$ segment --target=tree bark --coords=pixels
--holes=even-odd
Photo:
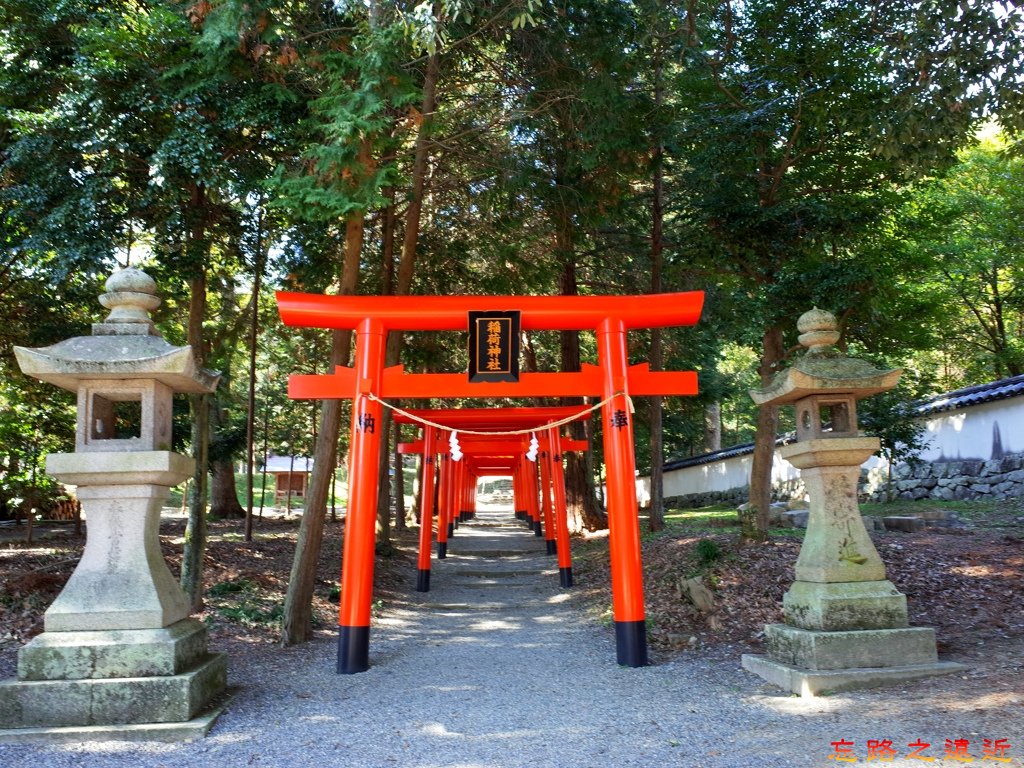
[[[376,542],[386,551],[391,542],[391,507],[392,487],[389,474],[391,464],[390,457],[390,442],[392,419],[390,409],[384,409],[381,420],[380,428],[381,432],[381,443],[378,458],[378,496]]]
[[[401,439],[401,426],[395,421],[394,430],[394,467],[395,477],[393,485],[395,500],[395,530],[400,536],[406,529],[406,518],[404,497],[405,489],[403,466],[403,458],[398,449]]]
[[[182,586],[189,597],[192,613],[201,612],[203,604],[203,563],[206,545],[206,516],[211,394],[204,393],[191,395],[193,456],[196,463],[189,501],[189,517],[186,526],[181,574]],[[206,253],[206,195],[204,186],[195,183],[187,213],[191,221],[185,248],[194,275],[188,282],[190,294],[187,339],[197,365],[204,365],[207,348],[203,327],[207,307]]]
[[[565,456],[566,503],[569,529],[574,532],[602,530],[607,527],[607,516],[598,508],[593,476],[588,470],[586,457],[575,451],[569,451]],[[564,331],[560,332],[560,345],[561,367],[563,372],[577,372],[581,370],[579,335],[578,331]],[[578,295],[575,261],[570,256],[563,259],[563,269],[559,276],[559,295]],[[577,419],[568,425],[571,438],[578,440],[589,439],[583,423]],[[585,405],[583,397],[562,398],[562,405]],[[561,251],[566,255],[572,247],[563,239]]]
[[[440,71],[440,55],[436,51],[428,58],[423,89],[421,109],[421,121],[417,136],[411,183],[411,197],[407,211],[401,258],[399,266],[396,290],[396,295],[407,295],[412,281],[414,270],[426,183],[429,142],[429,132],[436,106],[436,86]]]
[[[314,464],[307,491],[305,510],[301,520],[283,611],[281,644],[285,646],[301,643],[312,639],[312,600],[322,542],[327,503],[337,461],[337,449],[342,407],[340,399],[325,400],[320,415],[320,425],[314,455]],[[346,224],[345,242],[339,293],[343,295],[354,294],[357,286],[364,227],[364,213],[358,212],[350,216]],[[329,370],[333,371],[335,366],[347,365],[351,349],[352,335],[350,331],[334,330],[332,334]]]
[[[262,226],[263,216],[261,207],[258,218],[257,247],[254,259],[254,281],[252,297],[250,303],[252,315],[250,320],[248,388],[246,428],[246,447],[247,451],[246,472],[246,502],[244,535],[245,541],[252,541],[254,510],[254,482],[256,383],[256,359],[259,324],[259,299],[263,266],[262,252],[263,248]]]
[[[716,402],[706,406],[704,410],[704,422],[705,426],[704,435],[704,448],[705,452],[713,452],[721,450],[722,444],[722,430],[721,403]]]
[[[760,406],[758,416],[750,481],[749,508],[741,514],[741,542],[764,541],[767,537],[769,522],[769,508],[771,501],[771,473],[774,456],[778,422],[778,406]],[[776,369],[776,365],[785,355],[782,326],[773,325],[765,331],[762,341],[762,354],[759,370],[762,386],[767,386]]]
[[[212,471],[210,501],[210,514],[221,519],[241,519],[246,517],[246,510],[239,504],[235,480],[234,467],[232,461],[213,461],[212,466]]]
[[[648,528],[651,532],[661,531],[665,526],[663,503],[663,444],[662,397],[655,395],[650,400],[650,504]],[[659,141],[653,157],[653,181],[651,215],[652,219],[651,238],[651,294],[662,292],[663,232],[663,203],[664,189],[663,166],[663,147]],[[658,327],[650,330],[651,343],[649,357],[650,371],[662,371],[663,365],[661,331]],[[660,80],[661,65],[660,58],[655,65],[655,105],[660,109],[664,97]]]

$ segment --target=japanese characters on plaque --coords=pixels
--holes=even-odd
[[[508,311],[469,311],[469,383],[494,382],[519,382],[519,346],[520,312],[513,310]]]

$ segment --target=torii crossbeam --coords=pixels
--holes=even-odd
[[[631,329],[691,325],[698,321],[703,303],[702,292],[632,296],[544,296],[350,297],[278,292],[277,301],[283,323],[294,326],[356,330],[355,366],[320,376],[290,378],[289,393],[292,398],[352,398],[351,469],[344,549],[339,630],[338,673],[349,674],[368,670],[380,440],[381,399],[392,397],[477,397],[596,396],[602,398],[614,615],[618,664],[634,668],[648,664],[632,424],[629,395],[696,395],[696,372],[652,372],[645,366],[628,366],[627,331]],[[387,331],[467,331],[470,312],[519,311],[521,330],[594,330],[597,335],[599,364],[576,372],[522,374],[518,382],[473,383],[463,374],[405,374],[401,367],[383,369]]]

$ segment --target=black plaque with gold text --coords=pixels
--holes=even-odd
[[[469,311],[469,383],[494,382],[519,382],[519,350],[520,312],[516,310],[508,311]]]

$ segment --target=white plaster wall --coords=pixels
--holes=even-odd
[[[1024,453],[1024,397],[1015,397],[924,417],[922,421],[926,427],[924,439],[928,446],[920,455],[921,459],[928,462],[974,459],[988,460],[1012,453]],[[663,476],[665,497],[728,490],[749,485],[752,453],[708,463],[665,472]],[[773,483],[797,478],[800,472],[780,457],[776,450],[772,471]],[[650,502],[650,477],[637,477],[638,499],[642,505]],[[885,468],[885,460],[872,455],[862,466],[868,470]]]
[[[1016,397],[938,414],[925,418],[929,447],[921,453],[921,459],[930,462],[969,459],[989,460],[1010,453],[1024,453],[1024,397]]]

